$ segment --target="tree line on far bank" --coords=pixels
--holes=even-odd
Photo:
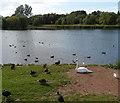
[[[74,11],[68,14],[61,14],[51,13],[40,15],[33,15],[32,17],[32,7],[26,4],[24,5],[20,5],[18,8],[17,7],[15,12],[12,16],[8,17],[2,17],[2,28],[4,29],[21,30],[27,29],[28,25],[35,26],[40,26],[45,24],[66,25],[72,25],[76,24],[87,25],[97,25],[95,24],[102,25],[120,25],[120,13],[108,12],[104,12],[97,10],[99,11],[93,11],[92,13],[88,14],[84,10]]]

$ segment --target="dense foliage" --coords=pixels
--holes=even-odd
[[[31,16],[32,12],[32,7],[26,4],[24,5],[26,6],[21,5],[17,8],[16,9],[14,14],[10,17],[5,17],[1,18],[3,19],[2,25],[3,29],[19,29],[17,30],[27,29],[28,24],[29,25],[34,26],[40,26],[45,24],[49,24],[64,25],[71,25],[75,24],[88,25],[120,25],[120,13],[118,12],[117,14],[113,12],[102,12],[98,10],[99,11],[95,11],[89,14],[85,13],[87,12],[83,10],[79,11],[74,11],[69,14],[59,14],[53,13],[49,14],[51,13],[40,15],[35,15]]]
[[[22,30],[27,29],[28,22],[28,18],[24,16],[19,16],[21,15],[18,16],[14,16],[3,18],[2,23],[2,28],[4,29],[8,29],[17,30],[15,29],[19,30]]]

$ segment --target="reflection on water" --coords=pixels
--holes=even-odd
[[[18,31],[7,31],[3,30],[2,32],[3,38],[3,52],[2,57],[3,55],[2,62],[4,64],[8,63],[23,64],[46,64],[44,63],[52,64],[56,61],[60,59],[61,63],[72,63],[72,61],[78,58],[79,60],[79,64],[81,64],[84,60],[85,64],[105,64],[114,63],[117,61],[118,53],[118,30],[52,30],[38,30]],[[55,58],[51,58],[51,55],[55,56],[53,57]]]

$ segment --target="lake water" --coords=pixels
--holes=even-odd
[[[61,63],[72,63],[73,60],[78,59],[79,59],[79,64],[83,64],[82,63],[84,60],[85,64],[107,64],[111,63],[112,64],[116,62],[118,58],[118,30],[30,30],[22,31],[2,30],[1,34],[2,36],[2,52],[1,51],[2,55],[2,61],[0,61],[0,63],[5,64],[9,63],[22,64],[42,64],[46,63],[48,64],[52,64],[56,61],[60,59]],[[54,55],[54,58],[51,58],[51,55]],[[75,54],[77,55],[72,55]]]

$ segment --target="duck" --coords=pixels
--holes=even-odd
[[[27,58],[23,59],[26,61],[27,61]]]
[[[91,56],[87,56],[87,58],[91,58]]]
[[[106,52],[102,52],[102,54],[106,54]]]
[[[25,45],[22,46],[25,47]]]
[[[36,72],[31,70],[30,75],[32,75],[36,74]]]
[[[30,54],[26,55],[29,57],[30,57]]]
[[[57,65],[61,64],[60,63],[60,60],[59,59],[58,61],[54,63]]]
[[[46,74],[48,71],[48,69],[46,67],[45,70]]]
[[[41,42],[41,44],[44,44],[44,42]]]
[[[12,93],[7,90],[3,90],[2,93],[3,96],[8,97],[11,95],[11,94]]]
[[[15,69],[15,64],[11,64],[11,69]]]
[[[73,52],[73,56],[76,56],[75,52],[74,54]]]
[[[54,55],[51,55],[51,58],[54,58]]]
[[[42,84],[46,84],[47,81],[45,79],[41,79],[38,81]]]
[[[35,58],[38,59],[38,57]]]
[[[47,64],[45,64],[44,63],[43,68],[46,68],[47,66]]]
[[[39,60],[35,60],[36,63],[40,61]]]
[[[57,93],[58,97],[57,97],[59,102],[64,102],[64,99],[62,95],[58,92]]]

